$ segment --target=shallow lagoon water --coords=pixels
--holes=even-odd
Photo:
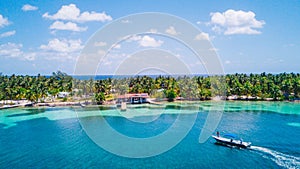
[[[236,133],[246,141],[251,141],[253,145],[251,149],[239,149],[215,145],[212,138],[201,144],[198,140],[206,118],[209,113],[214,113],[217,102],[197,102],[199,103],[170,104],[166,106],[140,105],[130,106],[127,112],[121,112],[117,109],[77,108],[66,107],[48,108],[31,108],[0,110],[0,168],[254,168],[296,168],[300,168],[300,126],[300,104],[285,102],[226,102],[221,120],[216,130],[222,133]],[[91,121],[101,117],[115,130],[130,137],[141,138],[153,137],[169,129],[178,117],[178,112],[187,116],[197,115],[195,123],[190,131],[179,144],[168,151],[156,156],[145,158],[128,158],[119,156],[106,151],[90,139],[80,123],[80,119]],[[110,140],[117,144],[119,140]],[[177,131],[180,132],[180,126]]]

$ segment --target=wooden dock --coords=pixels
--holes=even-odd
[[[121,111],[126,111],[127,107],[127,103],[126,102],[122,102],[121,105]]]

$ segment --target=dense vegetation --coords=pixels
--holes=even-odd
[[[232,74],[224,76],[215,76],[211,77],[197,76],[192,77],[184,76],[180,77],[160,76],[153,78],[146,76],[142,76],[126,78],[119,78],[115,79],[110,78],[103,80],[79,80],[61,72],[58,72],[49,77],[39,75],[37,76],[15,76],[17,75],[8,76],[0,75],[0,100],[17,100],[26,99],[35,102],[43,102],[48,96],[56,97],[58,93],[63,91],[71,93],[72,98],[81,98],[92,99],[99,103],[112,99],[117,95],[121,95],[127,93],[147,93],[152,97],[160,99],[166,98],[171,101],[178,97],[190,100],[208,100],[215,96],[222,95],[223,90],[227,97],[228,96],[236,95],[239,98],[245,98],[258,99],[271,98],[274,100],[291,100],[296,98],[300,98],[300,74],[288,73],[283,73],[274,75],[265,73],[259,74]]]
[[[51,74],[53,75],[48,78],[44,76],[39,75],[35,76],[18,76],[14,75],[10,76],[6,76],[0,75],[0,100],[18,100],[25,99],[36,102],[45,98],[50,95],[56,96],[59,92],[64,91],[68,91],[68,92],[72,91],[72,77],[66,74],[61,72]]]

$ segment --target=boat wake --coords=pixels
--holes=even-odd
[[[270,159],[276,163],[278,165],[285,168],[292,169],[299,169],[300,167],[300,157],[297,157],[289,155],[279,152],[267,148],[256,146],[251,146],[250,150],[251,149],[260,152],[261,152],[264,154],[263,157],[266,158]]]

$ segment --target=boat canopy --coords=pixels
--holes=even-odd
[[[228,133],[229,134],[225,134],[224,137],[232,138],[235,139],[239,139],[239,138],[236,134]]]

